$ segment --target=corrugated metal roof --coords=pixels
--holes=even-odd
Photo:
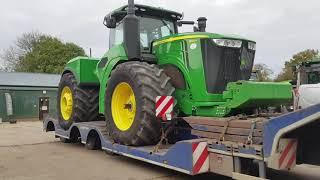
[[[22,87],[20,86],[27,87],[58,87],[58,86],[60,79],[60,75],[54,74],[33,73],[29,73],[11,72],[0,72],[0,86],[17,86]]]

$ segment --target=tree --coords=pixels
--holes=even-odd
[[[284,69],[283,67],[282,72],[280,72],[275,80],[276,81],[294,80],[294,73],[291,68],[302,62],[310,61],[311,60],[316,57],[319,53],[319,51],[317,50],[311,49],[307,49],[307,50],[299,52],[299,53],[293,55],[291,59],[290,60],[285,62]]]
[[[271,75],[272,77],[273,73],[273,72],[271,68],[265,64],[261,63],[257,63],[259,64],[255,64],[253,68],[254,72],[258,73],[257,74],[257,81],[262,82],[268,81],[272,81]]]
[[[40,42],[36,44],[32,52],[26,54],[25,58],[21,61],[21,65],[17,69],[17,71],[32,72],[58,73],[62,71],[66,63],[71,59],[78,56],[85,56],[85,53],[83,49],[72,43],[62,43],[59,39],[52,37],[48,36],[44,36],[40,38]]]
[[[0,57],[4,62],[4,66],[2,69],[5,71],[15,71],[18,67],[19,66],[21,61],[26,54],[32,52],[34,46],[39,42],[40,38],[40,37],[44,35],[38,32],[32,32],[28,33],[24,33],[21,37],[18,37],[13,46],[11,46],[0,55]]]
[[[31,32],[33,33],[27,33],[18,38],[14,46],[12,46],[4,52],[4,53],[1,57],[4,59],[6,67],[5,68],[6,71],[30,72],[49,73],[60,73],[63,69],[66,63],[71,59],[78,56],[86,56],[84,50],[80,47],[73,43],[64,43],[57,38],[50,36]]]

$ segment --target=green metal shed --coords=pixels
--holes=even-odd
[[[14,73],[0,72],[0,121],[8,121],[11,119],[17,120],[24,119],[37,119],[42,118],[43,113],[56,114],[56,108],[58,85],[60,79],[60,75],[45,74],[39,73]]]

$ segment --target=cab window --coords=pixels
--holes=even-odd
[[[157,39],[176,33],[174,22],[162,19],[158,19],[154,17],[139,17],[140,19],[140,38],[142,49],[142,51],[146,51],[148,52],[150,50],[151,42]]]
[[[174,22],[172,21],[165,20],[152,17],[139,17],[140,21],[140,39],[142,51],[144,51],[149,52],[151,44],[154,40],[167,36],[171,35],[176,33]],[[116,28],[110,30],[109,41],[109,46],[110,48],[114,46],[119,45],[123,43],[123,24],[121,21],[117,26]]]
[[[123,23],[119,23],[116,28],[110,30],[110,33],[109,38],[110,36],[109,42],[109,46],[110,48],[116,45],[119,45],[123,43]]]

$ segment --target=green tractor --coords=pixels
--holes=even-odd
[[[251,115],[262,109],[272,106],[278,106],[291,100],[291,87],[289,83],[254,82],[249,81],[252,70],[255,55],[256,45],[254,41],[237,36],[229,36],[205,32],[207,19],[202,17],[197,20],[198,27],[194,27],[194,32],[186,33],[178,33],[178,27],[187,24],[196,24],[192,21],[182,21],[182,14],[164,9],[134,4],[133,0],[129,0],[129,4],[115,10],[106,16],[103,24],[110,29],[109,49],[101,59],[97,59],[86,57],[78,57],[69,61],[66,66],[59,85],[58,101],[59,123],[62,128],[67,129],[75,122],[93,121],[102,118],[106,119],[106,128],[111,137],[115,142],[127,145],[148,145],[157,143],[161,136],[161,121],[155,116],[156,97],[161,96],[173,96],[175,100],[174,110],[177,117],[197,116],[208,117],[226,117],[241,114]]]

